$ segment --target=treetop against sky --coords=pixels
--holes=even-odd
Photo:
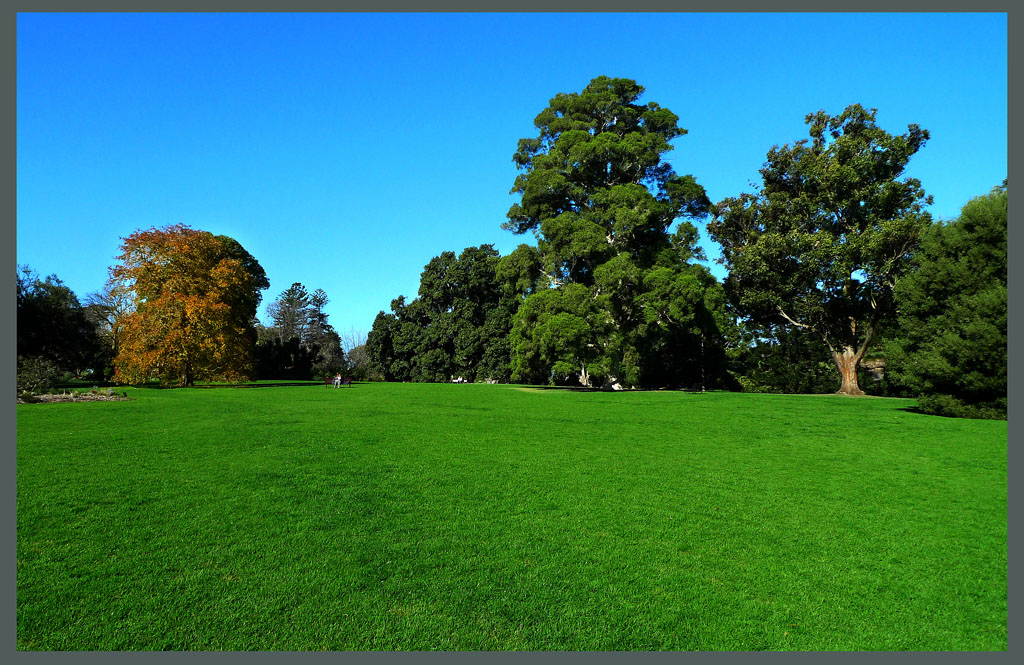
[[[751,191],[771,146],[789,144],[805,136],[804,116],[821,110],[836,115],[853,102],[878,109],[877,124],[894,135],[917,123],[932,136],[904,174],[918,179],[935,201],[927,209],[936,219],[952,219],[969,199],[1002,182],[1007,173],[1007,14],[41,14],[23,13],[17,19],[17,260],[43,274],[56,273],[80,296],[101,289],[122,240],[139,229],[179,224],[235,238],[261,263],[271,284],[260,311],[294,281],[329,294],[328,314],[339,331],[364,330],[398,293],[414,298],[423,266],[440,253],[491,243],[504,255],[529,238],[500,228],[518,195],[508,192],[518,173],[512,158],[520,139],[537,136],[534,119],[558,93],[579,92],[596,76],[630,77],[646,89],[638,103],[653,102],[677,115],[687,133],[672,140],[668,160],[677,174],[693,174],[713,202]],[[720,254],[698,222],[709,262]]]

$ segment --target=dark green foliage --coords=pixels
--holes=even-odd
[[[104,370],[111,360],[113,350],[101,340],[95,323],[72,290],[54,274],[42,279],[27,266],[20,266],[17,275],[17,356],[27,358],[32,357],[45,358],[59,369],[77,376],[91,369],[96,378],[102,380]]]
[[[264,379],[312,379],[347,371],[348,367],[342,347],[341,337],[329,322],[324,308],[329,301],[326,291],[318,289],[311,293],[300,283],[296,282],[280,294],[276,300],[268,306],[268,313],[271,318],[272,326],[260,329],[256,352],[257,358],[257,377]]]
[[[316,361],[313,367],[313,377],[319,377],[347,371],[348,366],[342,346],[341,337],[328,321],[328,315],[322,310],[330,300],[323,289],[317,289],[310,296],[307,314],[307,335],[305,344],[308,348],[316,350]]]
[[[542,258],[536,247],[525,244],[521,244],[508,255],[500,259],[497,269],[497,278],[501,286],[507,293],[525,297],[543,288],[548,288],[549,282],[543,270]]]
[[[608,376],[611,369],[605,362],[603,341],[607,336],[608,324],[601,309],[586,286],[579,284],[568,284],[560,288],[541,290],[525,300],[518,310],[509,343],[517,350],[514,357],[512,379],[519,383],[541,384],[551,382],[563,384],[572,382],[570,377],[579,376],[585,385],[590,385],[589,379],[598,380]]]
[[[266,329],[258,329],[260,339],[255,348],[256,375],[264,379],[269,378],[295,380],[308,380],[315,377],[314,369],[319,355],[319,347],[302,345],[298,337],[292,337],[284,342],[276,335],[266,333]]]
[[[723,200],[714,207],[715,219],[708,224],[709,235],[722,246],[724,264],[730,269],[725,287],[741,314],[761,325],[790,323],[814,333],[828,349],[841,378],[840,392],[860,394],[856,371],[879,326],[892,312],[892,286],[906,271],[909,257],[930,218],[922,206],[931,202],[916,178],[899,179],[911,157],[925,144],[930,134],[913,124],[904,135],[890,135],[875,124],[876,111],[854,104],[833,118],[822,111],[806,116],[810,139],[771,149],[760,172],[764,183],[756,193]]]
[[[818,338],[798,327],[783,325],[771,325],[757,330],[751,343],[734,356],[732,368],[744,392],[803,394],[818,394],[835,392],[835,367],[826,349]],[[869,380],[863,387],[867,388],[871,385]]]
[[[17,392],[34,394],[45,393],[53,389],[61,379],[63,373],[54,362],[46,358],[38,356],[25,357],[17,355]]]
[[[963,207],[959,218],[949,223],[933,225],[925,236],[921,249],[914,257],[914,268],[899,284],[896,291],[899,308],[899,332],[887,347],[887,370],[897,383],[919,397],[919,405],[925,412],[951,416],[994,418],[1006,418],[1007,352],[1007,221],[1008,196],[1005,184],[987,195],[973,199]]]
[[[669,142],[685,134],[675,114],[655,103],[637,104],[644,89],[633,80],[597,77],[581,93],[557,94],[535,120],[540,136],[521,140],[513,159],[521,171],[512,190],[523,198],[511,207],[504,227],[518,234],[532,231],[539,237],[536,249],[522,245],[502,264],[501,275],[506,288],[527,298],[513,323],[511,343],[516,381],[677,387],[724,383],[723,341],[713,310],[715,279],[691,262],[704,257],[696,245],[697,229],[682,217],[701,218],[710,206],[703,189],[691,175],[678,176],[662,156],[674,148]]]
[[[533,122],[540,132],[536,139],[521,139],[513,159],[523,173],[517,177],[512,192],[522,194],[521,202],[511,207],[505,227],[517,233],[538,229],[543,237],[540,247],[548,268],[555,271],[561,280],[587,283],[595,268],[620,250],[642,255],[661,241],[662,234],[679,215],[701,215],[708,203],[703,189],[689,176],[677,176],[661,157],[673,148],[668,142],[687,133],[677,125],[678,116],[652,102],[642,106],[635,102],[645,90],[633,80],[600,76],[591,81],[581,93],[558,93]]]
[[[371,371],[390,381],[445,382],[461,376],[467,381],[482,380],[507,381],[510,375],[508,338],[512,316],[520,300],[512,293],[513,288],[531,288],[523,280],[529,280],[529,266],[520,270],[511,263],[504,278],[499,279],[500,256],[490,244],[465,249],[458,255],[447,250],[424,266],[417,298],[406,304],[404,295],[391,302],[391,314],[379,313],[367,338],[366,347]],[[516,261],[524,253],[513,254]]]
[[[225,258],[235,259],[240,262],[243,268],[253,279],[254,290],[248,291],[240,291],[237,295],[237,301],[232,304],[233,310],[237,312],[239,320],[243,321],[247,324],[256,318],[258,307],[262,299],[262,291],[269,288],[270,284],[264,270],[257,260],[235,239],[225,235],[214,236],[223,243]]]

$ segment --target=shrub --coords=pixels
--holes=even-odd
[[[42,393],[52,389],[58,382],[61,376],[61,372],[53,362],[41,357],[27,357],[17,356],[17,389],[19,393],[27,392],[33,394]]]
[[[1006,419],[1007,407],[1005,398],[988,403],[969,403],[950,395],[938,394],[920,396],[917,400],[919,408],[924,412],[929,414],[950,417],[985,419]]]

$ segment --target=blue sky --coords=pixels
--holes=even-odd
[[[598,75],[633,78],[647,89],[640,102],[654,101],[676,113],[687,132],[669,156],[677,172],[694,174],[714,202],[750,189],[769,148],[806,137],[805,114],[822,109],[834,115],[853,102],[878,109],[877,123],[894,134],[917,122],[932,138],[907,169],[934,198],[933,217],[950,220],[969,199],[1002,182],[1007,173],[1007,14],[648,14],[97,14],[21,13],[17,24],[17,260],[44,275],[55,273],[81,297],[101,288],[123,238],[138,229],[179,223],[235,238],[259,260],[271,282],[260,311],[294,281],[328,292],[330,321],[342,333],[370,330],[374,317],[398,295],[415,296],[422,267],[439,253],[491,242],[503,255],[532,238],[502,230],[516,170],[511,160],[518,139],[537,136],[532,120],[557,92],[577,92]]]

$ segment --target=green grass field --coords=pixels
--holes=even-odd
[[[914,413],[911,400],[677,392],[592,393],[485,385],[361,384],[338,390],[313,386],[128,391],[133,401],[17,406],[17,642],[21,650],[1004,650],[1007,646],[1007,422],[946,419]]]

